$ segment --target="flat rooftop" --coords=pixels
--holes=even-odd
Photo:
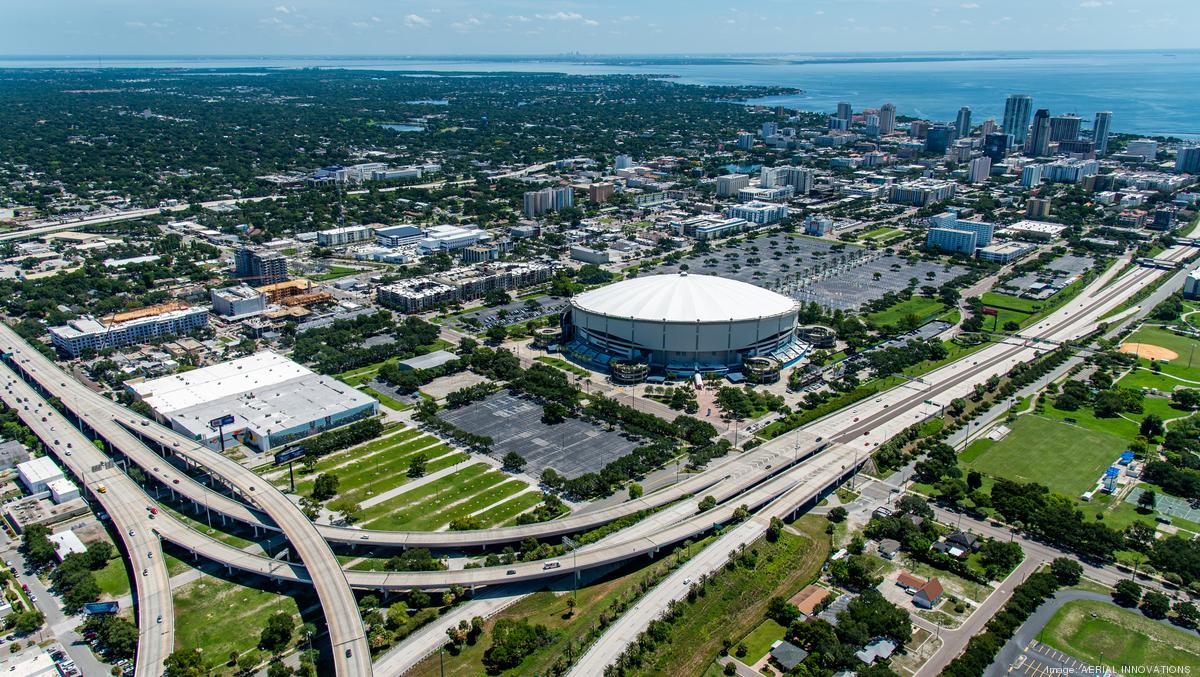
[[[297,363],[272,351],[261,351],[252,355],[228,362],[142,382],[129,387],[158,414],[167,415],[208,402],[218,401],[250,391],[274,386],[290,380],[313,375],[312,371]]]

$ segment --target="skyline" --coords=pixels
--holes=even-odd
[[[1185,27],[1200,20],[1200,6],[1180,0],[1135,3],[1124,0],[1087,0],[1047,3],[1030,0],[967,2],[924,0],[904,3],[876,0],[847,7],[769,0],[747,9],[709,1],[696,3],[664,2],[651,5],[625,0],[604,3],[515,0],[487,3],[456,1],[442,3],[366,1],[347,6],[331,6],[313,1],[185,2],[166,7],[144,0],[100,4],[71,0],[62,3],[12,5],[0,33],[7,53],[26,56],[71,55],[155,56],[160,55],[230,56],[323,54],[352,56],[551,55],[576,52],[615,55],[1042,51],[1091,51],[1117,44],[1127,49],[1174,49],[1189,43]]]

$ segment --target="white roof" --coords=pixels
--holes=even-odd
[[[28,483],[33,484],[44,482],[65,476],[59,467],[50,457],[42,456],[24,462],[17,465],[18,472]]]
[[[303,366],[272,351],[262,351],[252,355],[227,362],[131,385],[132,390],[158,413],[165,415],[182,409],[232,396],[252,390],[272,386],[294,378],[312,375],[312,371]]]
[[[55,545],[58,556],[60,560],[72,553],[82,553],[86,552],[86,547],[78,536],[72,531],[68,529],[63,531],[52,534],[48,537]]]
[[[572,304],[583,311],[622,318],[678,322],[720,322],[773,316],[795,311],[799,305],[790,298],[748,283],[720,277],[680,273],[642,277],[619,282],[584,293],[574,298]]]

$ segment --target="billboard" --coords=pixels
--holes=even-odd
[[[111,614],[116,613],[119,609],[119,602],[115,601],[106,602],[88,603],[84,605],[84,612],[91,614]]]

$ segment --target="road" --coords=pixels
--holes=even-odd
[[[48,395],[59,399],[65,408],[78,418],[80,424],[118,449],[136,453],[141,450],[139,442],[131,437],[124,424],[136,429],[145,437],[155,440],[159,446],[205,469],[259,507],[284,534],[304,564],[322,605],[334,651],[333,661],[337,675],[371,675],[371,662],[365,632],[355,599],[340,565],[326,542],[311,523],[287,497],[243,466],[147,419],[127,418],[132,414],[120,405],[93,392],[74,380],[49,359],[26,344],[8,326],[0,326],[0,342],[6,355],[12,355],[6,364],[21,371],[20,376],[37,382]]]
[[[897,432],[896,425],[904,427],[932,412],[955,397],[968,395],[976,384],[992,375],[1005,373],[1016,364],[1030,360],[1043,351],[1041,340],[1064,341],[1084,336],[1093,329],[1101,317],[1160,276],[1162,272],[1154,269],[1137,269],[1106,286],[1112,275],[1101,276],[1078,296],[1038,324],[1016,335],[1024,344],[998,343],[925,375],[920,383],[907,383],[884,393],[873,402],[851,407],[807,426],[803,432],[854,445],[865,438],[861,451],[865,457],[878,444],[877,439],[885,440]],[[713,555],[702,553],[649,593],[634,610],[618,619],[588,650],[568,674],[581,676],[601,674],[650,623],[661,615],[671,601],[681,599],[687,592],[681,580],[713,572],[720,567],[734,533],[750,542],[763,532],[755,521],[773,514],[786,515],[803,503],[788,504],[797,497],[786,495],[768,505],[751,520],[707,548]],[[980,628],[1007,596],[999,592],[995,602],[971,617],[981,619]],[[1195,251],[1189,247],[1174,247],[1165,254],[1168,259],[1177,260]],[[939,653],[944,667],[959,651],[944,644]],[[1031,567],[1035,559],[1031,556],[1022,567]],[[1020,567],[1013,575],[1028,573]],[[849,426],[845,421],[847,415],[854,418]],[[896,393],[916,393],[901,395],[898,402]],[[806,471],[812,462],[801,467]]]
[[[47,452],[51,454],[79,480],[83,488],[107,512],[113,523],[133,571],[142,573],[134,576],[139,637],[135,673],[138,677],[159,677],[164,671],[163,662],[174,649],[174,614],[168,574],[159,540],[147,526],[149,505],[126,488],[133,482],[118,469],[85,437],[5,365],[0,368],[0,382],[5,388],[0,397],[42,441]]]

